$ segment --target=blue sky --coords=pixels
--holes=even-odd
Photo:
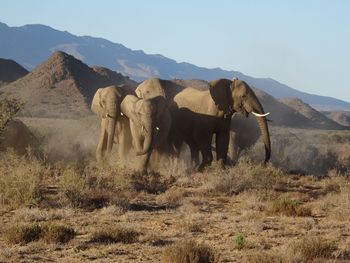
[[[237,70],[255,77],[271,77],[294,88],[311,93],[331,96],[350,101],[350,87],[348,79],[350,75],[350,0],[270,0],[258,1],[218,0],[214,1],[192,0],[167,1],[161,0],[113,0],[69,0],[52,1],[32,0],[0,0],[0,21],[12,26],[36,23],[45,24],[60,30],[65,30],[78,35],[88,35],[106,38],[114,42],[121,43],[132,49],[141,49],[148,53],[158,53],[174,59],[179,62],[186,61],[200,66],[211,67],[219,67],[230,70]]]

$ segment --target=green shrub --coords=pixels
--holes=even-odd
[[[245,243],[245,238],[242,234],[238,234],[235,238],[235,244],[236,248],[241,249],[244,247]]]

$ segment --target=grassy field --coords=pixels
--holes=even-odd
[[[71,120],[34,119],[26,118],[25,122],[41,140],[45,156],[44,160],[38,160],[32,156],[19,157],[9,152],[0,155],[0,262],[240,262],[348,262],[350,258],[350,228],[348,222],[350,215],[350,183],[349,178],[350,132],[296,130],[272,128],[271,135],[273,149],[272,164],[265,167],[258,164],[262,156],[261,144],[247,151],[236,166],[221,170],[214,164],[203,173],[190,172],[183,160],[169,160],[159,173],[153,173],[145,177],[133,171],[134,161],[125,162],[114,156],[111,162],[102,166],[95,164],[93,156],[98,130],[96,119]]]

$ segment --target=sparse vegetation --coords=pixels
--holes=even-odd
[[[119,242],[127,244],[137,242],[139,237],[140,233],[134,230],[128,228],[120,227],[107,227],[93,233],[92,237],[89,242],[102,243],[108,244],[113,243],[119,243]]]
[[[336,243],[328,241],[320,237],[305,237],[298,241],[299,242],[294,243],[291,249],[296,258],[300,258],[298,259],[303,260],[309,261],[317,259],[328,259],[332,257],[332,253],[337,249]]]
[[[7,230],[5,234],[5,237],[8,243],[13,244],[23,244],[39,240],[42,232],[42,228],[38,224],[34,224],[18,225],[14,225]]]
[[[41,196],[40,191],[40,185],[42,176],[44,172],[44,166],[37,160],[33,158],[20,157],[11,151],[0,155],[0,205],[12,208],[21,206],[34,205],[40,201]]]
[[[269,213],[274,214],[279,214],[289,216],[311,216],[312,212],[310,208],[304,207],[299,201],[290,199],[291,198],[285,197],[281,197],[271,202],[270,208],[269,209]]]
[[[239,234],[235,237],[234,242],[235,240],[235,245],[237,249],[242,249],[244,247],[245,243],[245,238],[243,234]]]
[[[192,240],[187,240],[185,241],[180,241],[166,248],[164,252],[164,262],[169,263],[200,263],[204,262],[211,263],[218,262],[219,257],[217,253],[213,249],[208,246],[202,244],[198,244]]]
[[[66,243],[70,240],[75,237],[76,233],[74,229],[73,228],[61,225],[51,223],[43,226],[42,229],[41,236],[43,240],[49,243]]]

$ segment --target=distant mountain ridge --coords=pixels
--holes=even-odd
[[[228,78],[237,77],[277,98],[292,97],[296,97],[301,99],[316,109],[327,110],[350,110],[350,103],[342,100],[324,96],[314,95],[299,91],[272,79],[268,78],[254,78],[237,71],[229,71],[218,68],[210,69],[196,66],[187,62],[178,63],[174,60],[165,57],[161,55],[149,55],[140,50],[132,50],[120,44],[114,43],[105,39],[86,36],[76,36],[66,31],[60,31],[44,25],[27,25],[19,27],[10,27],[3,23],[0,23],[0,57],[9,58],[14,59],[23,66],[31,70],[51,56],[54,51],[61,50],[72,55],[90,66],[95,65],[100,65],[109,68],[138,81],[143,80],[152,76],[167,79],[179,78],[180,79],[198,79],[211,80],[221,78]]]
[[[0,58],[0,86],[14,81],[28,74],[28,71],[16,62],[10,59],[6,59]]]

